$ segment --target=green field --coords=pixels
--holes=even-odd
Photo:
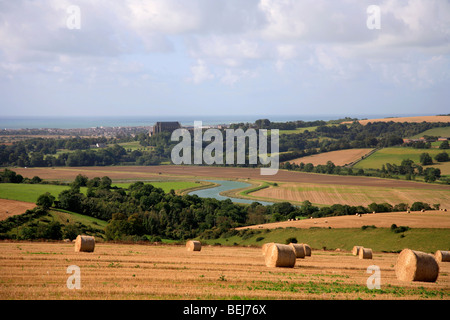
[[[439,249],[444,250],[450,249],[450,232],[446,229],[437,229],[413,228],[403,233],[394,233],[388,228],[368,228],[364,230],[360,228],[337,229],[315,228],[306,229],[288,228],[283,228],[271,230],[255,230],[242,236],[234,235],[228,238],[222,237],[217,239],[205,240],[200,240],[204,243],[226,245],[246,245],[261,246],[267,242],[285,243],[286,239],[293,237],[297,239],[298,243],[307,243],[314,249],[319,250],[324,248],[333,250],[339,249],[351,251],[354,245],[360,245],[371,249],[375,252],[398,252],[405,248],[428,252],[434,252]]]
[[[0,198],[35,203],[38,197],[46,192],[48,192],[54,196],[57,199],[59,193],[66,189],[69,189],[69,186],[50,185],[42,184],[22,184],[4,183],[0,183]],[[86,191],[82,189],[81,192]]]
[[[418,139],[426,135],[431,136],[446,137],[450,137],[450,126],[446,127],[440,127],[427,130],[419,134],[410,137],[410,139]]]
[[[381,169],[382,165],[388,163],[393,164],[400,165],[403,160],[408,159],[413,160],[415,164],[420,164],[420,155],[423,153],[429,153],[435,163],[429,166],[441,169],[441,173],[445,175],[450,173],[450,162],[446,162],[442,163],[435,162],[434,157],[439,153],[443,152],[445,150],[437,149],[419,149],[404,147],[390,147],[388,148],[384,148],[374,153],[365,159],[357,163],[353,168],[360,169],[358,168],[367,169]]]
[[[0,198],[35,203],[38,197],[43,193],[48,192],[57,198],[60,192],[71,187],[66,186],[43,184],[22,184],[0,183]],[[201,186],[201,182],[187,181],[158,181],[150,183],[156,187],[161,188],[166,192],[168,192],[172,189],[176,191]],[[113,183],[112,186],[116,186],[122,188],[128,188],[131,183]],[[86,192],[87,187],[83,187],[79,190],[82,192]]]
[[[279,130],[279,134],[296,134],[305,132],[307,130],[311,132],[311,131],[315,131],[317,128],[317,126],[312,126],[314,127],[309,127],[299,128],[292,130]]]
[[[149,150],[153,148],[149,146],[147,147],[142,146],[139,141],[132,141],[130,142],[118,143],[118,145],[126,149],[127,150],[135,151],[136,150]],[[113,144],[111,144],[107,146],[112,148]]]

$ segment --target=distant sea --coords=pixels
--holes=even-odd
[[[23,116],[9,117],[0,116],[0,129],[35,129],[50,128],[69,129],[99,127],[125,127],[152,126],[158,121],[177,121],[186,126],[193,125],[195,121],[202,121],[203,125],[213,125],[246,122],[254,123],[257,119],[268,119],[273,122],[282,122],[302,120],[305,121],[324,120],[325,121],[343,118],[347,116],[360,119],[368,118],[368,119],[398,116],[416,116],[414,115],[320,115],[316,116],[308,115],[246,115],[242,116],[238,115],[227,115],[225,116],[209,116],[205,117],[201,116],[165,116],[151,117],[152,116],[118,117],[30,117]]]

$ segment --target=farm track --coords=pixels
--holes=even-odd
[[[296,299],[450,299],[450,263],[442,263],[437,283],[411,282],[401,282],[396,279],[394,270],[397,254],[375,252],[373,260],[361,260],[347,252],[337,252],[314,250],[311,257],[297,260],[295,268],[266,268],[260,247],[230,247],[204,246],[200,252],[187,252],[184,246],[97,243],[94,253],[75,253],[72,243],[0,242],[0,299],[71,299],[128,299],[174,299],[178,300],[195,299],[279,299],[283,300]],[[365,283],[370,275],[365,272],[370,265],[380,266],[382,280],[380,290],[368,290]],[[68,290],[66,283],[69,276],[66,272],[69,265],[78,265],[81,271],[81,290]]]

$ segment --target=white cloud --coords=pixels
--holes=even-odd
[[[214,79],[214,74],[211,73],[205,64],[203,60],[197,60],[197,64],[191,67],[192,77],[193,78],[189,78],[189,81],[193,82],[195,84],[199,84],[205,81],[209,80]]]

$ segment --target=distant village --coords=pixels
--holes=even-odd
[[[182,128],[189,130],[193,130],[195,126],[183,126],[178,122],[157,122],[154,126],[150,128],[149,132],[149,136],[163,132],[171,132],[177,129]],[[214,128],[221,129],[225,129],[229,127],[229,125],[221,124],[217,125],[210,125],[202,126],[202,128],[207,129]]]
[[[0,142],[4,143],[37,137],[67,138],[80,137],[97,137],[114,138],[122,136],[129,136],[134,137],[139,134],[144,133],[148,133],[149,136],[162,132],[171,132],[176,129],[181,128],[185,128],[189,130],[193,130],[194,126],[182,126],[180,122],[174,121],[176,122],[157,122],[152,126],[133,126],[105,127],[101,126],[97,127],[64,129],[62,128],[36,128],[14,129],[4,129],[0,130]],[[229,126],[224,124],[220,125],[202,126],[205,128],[214,128],[223,129]]]

